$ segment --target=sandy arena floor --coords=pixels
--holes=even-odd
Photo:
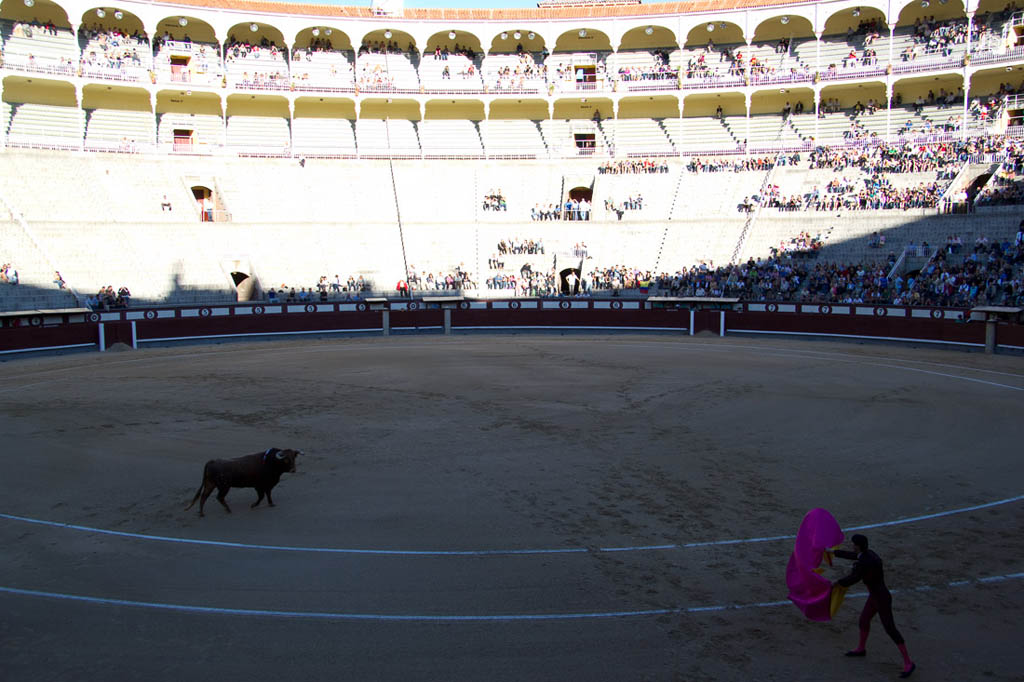
[[[23,680],[814,680],[896,679],[899,654],[877,622],[864,660],[841,655],[854,644],[864,588],[856,587],[833,623],[810,623],[786,600],[785,565],[792,537],[807,509],[826,506],[845,528],[861,526],[885,561],[898,623],[919,666],[919,680],[1021,680],[1024,631],[1024,468],[1021,457],[1024,359],[931,349],[701,337],[554,334],[288,341],[11,359],[0,363],[0,424],[4,438],[0,495],[0,680]],[[184,509],[199,485],[204,461],[261,451],[273,445],[306,452],[273,492],[277,507],[249,509],[254,490],[232,490],[230,516],[211,497],[204,518]]]

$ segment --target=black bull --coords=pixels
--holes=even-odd
[[[251,487],[256,489],[258,498],[250,507],[255,508],[266,494],[269,506],[274,506],[271,495],[271,490],[279,481],[282,474],[296,471],[296,458],[302,451],[287,449],[270,448],[262,453],[257,453],[236,458],[211,460],[205,464],[202,482],[187,510],[200,500],[199,515],[204,516],[204,504],[215,487],[218,491],[217,499],[230,514],[231,510],[224,499],[231,487]]]

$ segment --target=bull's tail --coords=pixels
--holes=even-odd
[[[211,460],[204,465],[203,478],[199,487],[195,495],[189,505],[185,509],[186,511],[192,508],[200,497],[206,485],[208,478],[208,469],[213,460]]]

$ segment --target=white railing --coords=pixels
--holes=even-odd
[[[721,88],[730,88],[742,86],[744,84],[744,80],[742,76],[712,76],[708,77],[680,78],[680,90],[701,90]]]
[[[158,55],[152,73],[144,66],[115,68],[77,63],[73,60],[7,53],[0,68],[5,70],[125,82],[189,83],[198,85],[219,86],[223,80],[219,52],[208,71],[171,70],[165,59]],[[229,75],[230,85],[239,89],[278,91],[293,89],[308,92],[334,93],[358,91],[374,93],[415,94],[532,94],[542,93],[545,87],[543,79],[520,87],[501,87],[492,76],[487,76],[486,85],[466,87],[422,87],[413,82],[397,85],[361,86],[337,83],[335,79],[296,79],[286,67],[277,69],[285,79],[280,82],[252,84],[237,82]],[[678,79],[670,78],[627,81],[606,75],[593,82],[578,82],[573,79],[551,81],[555,91],[561,92],[658,91],[729,89],[745,86],[744,75],[728,75],[687,78],[683,69]],[[926,73],[961,68],[962,51],[958,50],[948,57],[931,55],[909,62],[894,61],[891,66],[891,74]],[[881,62],[866,66],[839,67],[820,72],[819,79],[826,82],[842,82],[885,75],[889,67]],[[1024,60],[1024,45],[991,51],[979,50],[971,55],[971,67]],[[810,83],[815,75],[805,70],[799,73],[780,73],[750,77],[750,86]],[[160,48],[163,55],[168,45],[178,46],[178,51],[193,53],[194,44],[171,41]],[[234,60],[232,71],[244,70],[258,64],[260,60]]]
[[[813,78],[813,74],[809,72],[804,72],[800,73],[777,73],[764,76],[753,76],[749,79],[752,85],[781,84],[804,82],[810,82]]]
[[[982,52],[976,52],[971,55],[971,65],[975,66],[994,63],[1000,63],[1010,61],[1015,61],[1024,58],[1024,46],[1017,46],[1003,50],[997,50]]]
[[[62,59],[47,57],[36,57],[32,55],[27,55],[6,53],[3,57],[2,69],[9,70],[72,77],[78,74],[78,66],[71,60],[66,58]]]
[[[601,144],[591,147],[577,147],[572,141],[550,147],[547,151],[500,148],[455,147],[426,150],[412,148],[390,149],[384,146],[346,148],[336,147],[313,148],[303,145],[301,153],[311,156],[332,156],[374,159],[385,158],[442,158],[465,159],[504,158],[619,158],[645,156],[654,157],[706,157],[805,151],[817,146],[853,149],[889,144],[927,144],[961,141],[961,134],[938,134],[900,135],[887,142],[883,137],[857,140],[838,138],[834,141],[805,142],[796,144],[777,141],[703,149],[681,144],[672,152],[658,151],[647,155],[633,151],[618,154]],[[8,135],[9,146],[61,149],[131,153],[158,153],[180,155],[208,155],[286,156],[291,153],[288,145],[235,145],[218,142],[164,141],[155,144],[119,138],[90,138],[83,143],[83,137],[65,135],[37,126]],[[981,130],[971,137],[1024,138],[1024,126],[1017,126],[1003,134]],[[574,132],[597,133],[590,121],[579,120]],[[997,154],[972,157],[971,162],[1001,162]]]
[[[820,80],[825,81],[834,81],[851,80],[873,76],[886,75],[886,66],[876,65],[853,67],[838,67],[834,70],[827,69],[820,73]]]
[[[109,80],[123,82],[150,82],[151,78],[149,69],[142,66],[130,66],[114,67],[104,66],[97,64],[83,64],[80,75],[87,78],[94,78],[102,80]]]

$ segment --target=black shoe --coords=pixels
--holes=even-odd
[[[909,678],[913,674],[916,669],[916,663],[912,663],[911,668],[908,670],[901,672],[899,675],[900,678]]]
[[[851,650],[843,654],[847,657],[866,657],[866,650]]]

